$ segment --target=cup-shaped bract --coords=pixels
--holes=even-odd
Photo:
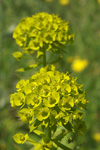
[[[28,138],[28,134],[25,134],[25,135],[21,133],[18,133],[13,136],[13,137],[16,143],[20,144],[24,144],[26,142]]]

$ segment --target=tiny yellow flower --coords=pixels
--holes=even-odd
[[[20,60],[21,59],[23,54],[19,51],[15,52],[14,51],[13,56],[18,60]]]
[[[18,93],[11,94],[10,97],[11,98],[10,102],[12,107],[19,106],[21,106],[24,102],[25,104],[25,97],[23,93],[22,92],[18,92]]]
[[[26,81],[22,79],[17,83],[16,88],[19,89],[20,89],[26,85],[28,84],[26,83],[30,83],[29,82],[27,79]],[[18,91],[19,91],[19,90],[18,89]]]
[[[88,60],[85,59],[75,58],[72,63],[71,68],[72,70],[76,72],[80,72],[84,70],[87,66],[88,64]]]
[[[28,123],[28,121],[30,125],[34,119],[34,114],[33,109],[29,108],[22,108],[24,109],[20,110],[18,114],[20,118],[24,123]]]
[[[33,93],[29,94],[26,96],[26,104],[28,105],[32,104],[30,105],[34,106],[34,108],[40,105],[41,101],[41,97],[35,94],[31,94]]]
[[[95,141],[100,142],[100,133],[94,133],[93,138]]]
[[[62,5],[68,5],[70,1],[71,0],[59,0],[59,3]]]
[[[48,107],[54,107],[59,101],[59,97],[60,99],[59,94],[59,93],[55,91],[52,91],[52,93],[48,98],[43,100],[44,101],[44,105]]]
[[[40,107],[36,115],[37,118],[39,118],[37,119],[41,121],[47,119],[49,117],[50,113],[49,108],[45,107]]]
[[[72,109],[70,108],[74,106],[74,101],[73,97],[69,96],[65,96],[67,97],[63,97],[59,102],[59,105],[60,109],[64,111],[68,110]]]

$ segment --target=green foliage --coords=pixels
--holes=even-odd
[[[10,150],[17,149],[12,144],[13,142],[9,140],[12,136],[11,134],[18,132],[27,132],[26,126],[28,125],[23,126],[23,123],[19,122],[14,114],[16,114],[14,109],[9,107],[9,99],[8,94],[15,92],[15,87],[14,89],[16,83],[19,79],[14,72],[14,67],[15,69],[29,65],[33,62],[28,60],[17,62],[14,58],[13,59],[11,53],[20,49],[16,46],[15,42],[10,37],[13,30],[21,18],[29,16],[37,12],[43,11],[51,13],[59,14],[60,17],[70,22],[71,22],[72,28],[74,28],[75,40],[74,44],[67,47],[67,51],[71,52],[63,55],[65,57],[56,64],[57,69],[61,71],[66,72],[66,70],[71,71],[72,76],[78,76],[78,83],[85,83],[84,90],[87,91],[87,98],[91,100],[88,108],[88,112],[85,117],[86,123],[88,126],[88,133],[83,136],[77,136],[73,138],[74,140],[73,144],[82,143],[84,144],[78,148],[82,150],[89,149],[93,149],[97,150],[99,144],[96,140],[92,138],[95,133],[99,133],[99,109],[100,105],[98,100],[100,96],[99,87],[100,83],[99,54],[100,47],[99,32],[100,17],[99,16],[99,6],[96,1],[86,1],[82,0],[80,1],[74,0],[76,1],[70,1],[69,5],[63,7],[58,4],[58,0],[54,0],[54,1],[50,3],[39,0],[38,1],[34,0],[27,0],[23,1],[17,0],[18,1],[8,0],[10,1],[5,0],[0,2],[0,6],[1,14],[1,29],[0,33],[1,39],[1,49],[0,53],[1,67],[0,75],[1,79],[0,94],[1,103],[0,101],[1,116],[0,121],[1,119],[0,134],[0,149],[3,149],[2,142],[6,145],[6,149]],[[67,57],[73,55],[80,55],[80,57],[84,59],[84,58],[88,59],[89,63],[88,67],[83,71],[79,73],[75,73],[74,71],[70,70],[70,66],[65,62]],[[25,78],[34,74],[35,69],[33,69],[28,72],[24,73],[19,74]],[[51,61],[57,57],[57,55],[53,55],[47,53],[47,58]],[[27,144],[23,145],[17,145],[23,149],[28,149]],[[4,116],[5,110],[9,111],[13,112]],[[14,119],[13,123],[13,127],[11,127],[11,122],[8,126],[8,120],[12,121]],[[14,126],[17,126],[17,129],[12,133]],[[8,127],[11,128],[10,132],[8,131]],[[34,61],[34,54],[32,58]],[[7,129],[5,126],[7,123]],[[64,143],[66,143],[67,137]]]

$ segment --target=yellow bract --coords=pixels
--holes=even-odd
[[[38,108],[38,111],[36,113],[36,117],[39,118],[37,119],[41,121],[48,118],[50,114],[49,108],[47,107],[42,107]]]
[[[49,95],[47,99],[43,99],[43,102],[45,106],[50,107],[54,107],[59,101],[59,97],[60,99],[59,93],[55,91],[52,91],[51,95],[50,96]]]
[[[25,97],[23,93],[21,92],[17,93],[15,93],[10,95],[10,102],[12,107],[19,106],[23,105],[25,102]]]
[[[23,54],[19,51],[15,52],[14,51],[13,55],[16,59],[20,60],[21,59]]]
[[[26,80],[26,81],[22,79],[17,83],[16,88],[20,89],[25,86],[29,83],[29,80]],[[18,89],[18,91],[19,91],[19,90]]]
[[[28,138],[28,134],[25,134],[25,135],[21,133],[18,133],[13,136],[13,137],[16,143],[20,144],[24,144],[26,142]]]
[[[24,123],[28,123],[31,124],[34,118],[34,113],[33,109],[29,108],[24,108],[20,110],[18,114],[20,118]]]

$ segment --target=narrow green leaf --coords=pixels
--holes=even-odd
[[[60,134],[53,138],[60,141],[65,137],[63,136],[65,136],[69,133],[67,132],[62,130]]]
[[[63,149],[61,150],[71,150],[73,149],[66,147],[68,146],[63,145],[62,143],[55,139],[52,139],[52,140],[55,144],[61,148]]]
[[[37,141],[34,140],[30,138],[28,138],[27,141],[33,145],[37,144]]]

